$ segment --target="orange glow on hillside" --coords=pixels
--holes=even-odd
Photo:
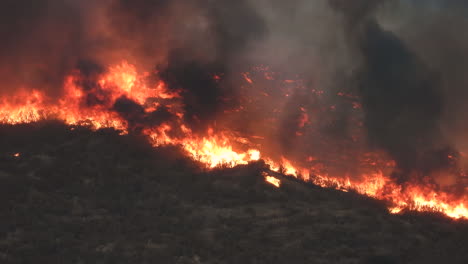
[[[13,95],[0,97],[0,123],[7,124],[31,123],[46,119],[57,119],[74,126],[85,125],[92,129],[111,128],[119,130],[124,134],[130,132],[130,126],[127,120],[113,110],[114,103],[121,98],[127,98],[139,104],[143,109],[142,116],[164,108],[175,117],[172,121],[144,127],[142,131],[150,140],[154,146],[169,145],[179,145],[194,159],[204,164],[209,169],[221,166],[233,167],[262,159],[274,171],[297,177],[305,181],[309,181],[319,186],[346,191],[353,190],[361,194],[389,202],[389,212],[398,213],[405,209],[421,211],[439,211],[453,218],[468,218],[468,195],[455,195],[429,184],[409,182],[402,186],[397,184],[390,176],[387,169],[378,164],[387,164],[391,170],[392,161],[379,162],[370,158],[363,161],[369,172],[363,173],[357,177],[332,175],[325,169],[313,164],[308,166],[298,161],[284,157],[276,158],[265,156],[267,146],[258,143],[254,144],[234,132],[215,129],[210,129],[204,133],[194,133],[184,120],[185,113],[181,108],[181,96],[178,91],[170,90],[163,81],[158,81],[156,85],[151,86],[146,83],[146,74],[139,74],[135,66],[125,61],[117,65],[111,66],[99,79],[96,86],[85,90],[79,84],[83,77],[79,72],[74,72],[65,79],[62,96],[54,99],[37,90],[20,90]],[[298,123],[302,129],[313,118],[307,114],[306,109],[301,108],[302,113]],[[269,175],[264,180],[279,188],[281,180]],[[243,79],[250,84],[255,83],[248,74],[244,72]],[[318,159],[310,155],[306,160],[311,163]],[[256,140],[263,140],[261,136],[253,136],[249,137]],[[296,81],[284,80],[283,83],[290,84]],[[100,103],[89,103],[91,98]],[[17,152],[14,157],[20,157]]]

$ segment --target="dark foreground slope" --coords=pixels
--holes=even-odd
[[[265,168],[261,162],[238,168],[205,172],[173,148],[154,149],[147,145],[144,139],[133,136],[119,136],[114,130],[93,132],[78,128],[74,130],[58,124],[36,124],[24,126],[5,126],[0,128],[0,263],[219,263],[468,263],[468,224],[439,216],[413,214],[389,215],[382,204],[354,194],[324,189],[283,178],[283,185],[280,190],[264,182],[261,173]]]

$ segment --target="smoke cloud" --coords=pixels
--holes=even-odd
[[[185,122],[197,132],[216,125],[243,134],[255,135],[255,143],[270,142],[267,152],[270,156],[282,155],[328,166],[338,174],[352,174],[359,162],[357,153],[383,152],[397,163],[396,177],[403,181],[415,175],[428,175],[441,170],[450,170],[453,162],[446,157],[468,150],[468,141],[464,133],[467,126],[465,121],[468,77],[464,72],[468,65],[468,39],[458,31],[468,24],[466,16],[468,5],[460,0],[405,1],[391,0],[326,0],[308,1],[252,0],[230,1],[134,0],[74,1],[70,0],[22,1],[4,0],[0,5],[0,77],[2,81],[1,93],[6,94],[25,88],[42,89],[52,96],[59,97],[65,77],[76,69],[83,77],[78,85],[88,92],[87,105],[105,104],[106,95],[98,88],[97,79],[107,66],[123,59],[152,74],[151,78],[163,80],[170,89],[181,91]],[[173,117],[169,110],[162,108],[152,113],[145,113],[142,106],[123,96],[111,107],[137,130],[142,123],[156,125]],[[242,74],[250,78],[248,83]]]
[[[466,49],[458,45],[466,40],[449,31],[455,22],[460,25],[467,22],[461,15],[466,12],[466,6],[459,1],[431,1],[423,3],[418,2],[376,1],[332,1],[331,6],[341,13],[347,22],[347,34],[350,45],[355,45],[357,53],[360,57],[361,65],[356,76],[356,82],[365,112],[365,123],[369,144],[385,150],[397,163],[399,171],[394,172],[401,180],[405,180],[411,175],[429,175],[441,170],[449,170],[453,164],[449,158],[456,153],[457,143],[450,139],[449,124],[453,125],[454,112],[447,116],[447,110],[451,108],[453,97],[460,96],[460,84],[450,83],[460,79],[453,74],[452,69],[460,70],[462,65],[441,65],[439,60],[454,62],[460,61],[446,51],[450,45],[457,45],[451,52],[459,53],[462,57]],[[410,23],[409,15],[425,19],[425,23]],[[426,34],[426,42],[421,42],[422,36],[414,38],[415,34]],[[428,53],[427,46],[439,46]],[[450,44],[446,43],[447,37],[454,41]],[[451,14],[451,19],[447,21],[447,14]]]

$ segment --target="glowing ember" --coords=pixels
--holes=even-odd
[[[15,157],[20,157],[20,153],[16,153],[12,155]]]
[[[439,211],[453,218],[468,218],[468,195],[454,195],[428,184],[409,182],[402,186],[398,184],[390,176],[394,162],[366,156],[361,159],[363,169],[359,175],[347,176],[332,174],[320,161],[320,157],[310,156],[304,157],[304,162],[299,162],[295,159],[279,156],[273,158],[264,136],[251,135],[250,137],[242,137],[235,132],[212,128],[204,133],[194,133],[184,119],[186,114],[183,110],[182,96],[178,91],[170,90],[164,82],[158,80],[154,86],[149,86],[145,80],[148,74],[139,74],[134,66],[125,61],[118,65],[112,66],[88,89],[83,89],[79,84],[86,81],[80,72],[74,72],[65,79],[62,96],[58,99],[48,97],[45,93],[35,90],[22,90],[13,95],[0,98],[0,123],[9,124],[31,123],[46,119],[57,119],[74,126],[86,126],[92,129],[109,128],[120,130],[124,134],[130,132],[134,127],[125,115],[115,110],[116,102],[130,100],[139,106],[132,113],[139,120],[149,120],[140,131],[148,137],[154,146],[169,145],[179,145],[194,159],[211,168],[222,166],[232,167],[263,159],[273,171],[290,175],[323,187],[347,191],[353,190],[361,194],[389,202],[389,212],[398,213],[406,209],[421,211]],[[298,128],[306,129],[314,117],[308,113],[308,109],[299,106]],[[169,121],[159,122],[152,119],[160,112],[174,117]],[[282,182],[273,176],[265,175],[265,181],[279,188]],[[244,80],[251,85],[257,83],[250,74],[242,73]],[[284,85],[297,84],[296,80],[279,80]],[[263,98],[272,91],[262,91],[258,94]],[[266,74],[266,79],[271,81],[274,75]],[[265,124],[273,123],[275,119],[266,119]],[[283,94],[292,94],[286,88]],[[271,112],[278,112],[275,105]],[[220,80],[221,76],[214,76],[215,80]],[[19,157],[21,153],[15,153],[13,157]],[[256,102],[249,99],[256,108]]]

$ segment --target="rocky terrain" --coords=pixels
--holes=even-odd
[[[269,169],[261,162],[244,166],[206,171],[199,164],[184,157],[176,147],[151,148],[142,137],[133,135],[123,136],[112,130],[91,131],[84,128],[71,128],[52,121],[38,124],[0,127],[0,263],[71,263],[76,264],[99,263],[310,263],[468,263],[468,252],[465,247],[468,241],[468,225],[466,221],[449,219],[440,215],[409,212],[399,215],[390,215],[383,203],[355,194],[321,188],[279,175],[282,181],[281,189],[265,182],[261,173]]]

